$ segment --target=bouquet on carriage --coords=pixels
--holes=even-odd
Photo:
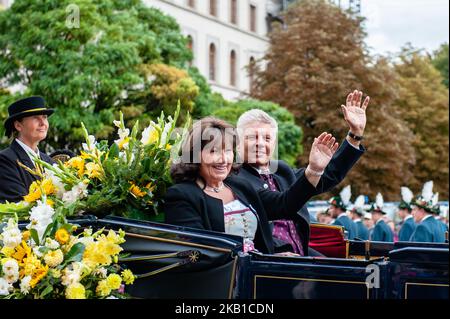
[[[174,116],[165,116],[163,112],[156,122],[152,121],[143,131],[139,133],[139,122],[135,124],[131,130],[125,127],[122,112],[119,120],[113,122],[117,129],[118,138],[110,147],[107,141],[97,141],[95,137],[90,134],[82,123],[85,139],[80,154],[63,163],[59,162],[53,166],[37,158],[34,159],[44,170],[30,170],[27,166],[22,166],[40,178],[29,187],[29,193],[25,196],[23,201],[18,203],[0,205],[0,215],[25,217],[45,193],[46,203],[58,210],[62,210],[65,216],[78,216],[84,214],[88,214],[102,217],[110,214],[136,219],[147,220],[151,219],[158,220],[159,203],[171,181],[170,174],[171,154],[177,154],[182,138],[190,124],[189,118],[181,134],[175,131],[175,127],[180,111],[179,104]]]
[[[178,152],[182,138],[190,124],[188,120],[182,134],[175,134],[175,127],[180,111],[179,104],[175,115],[166,117],[164,113],[141,132],[137,123],[130,129],[125,127],[123,115],[114,124],[117,128],[118,138],[110,147],[107,141],[97,141],[82,124],[85,138],[80,154],[63,163],[49,164],[37,158],[33,158],[38,168],[34,170],[22,166],[40,178],[29,187],[29,192],[20,203],[0,204],[0,216],[4,223],[0,225],[0,298],[68,298],[73,299],[96,298],[126,298],[124,286],[133,283],[135,277],[130,270],[122,268],[118,263],[122,249],[121,244],[125,242],[125,235],[123,231],[79,229],[66,218],[87,214],[99,216],[113,214],[136,219],[153,219],[157,216],[159,199],[171,182],[170,178],[171,152]],[[26,221],[20,228],[19,221]]]

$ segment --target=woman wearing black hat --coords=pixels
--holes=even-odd
[[[46,108],[44,99],[39,96],[33,96],[16,101],[8,107],[9,116],[4,124],[7,137],[13,137],[11,145],[0,153],[0,202],[17,202],[22,200],[24,196],[28,194],[29,186],[40,177],[30,173],[23,167],[19,165],[19,162],[31,169],[35,171],[36,167],[33,159],[33,155],[49,163],[52,163],[51,158],[44,153],[40,152],[38,148],[38,143],[46,138],[49,126],[47,117],[52,114],[55,110]]]

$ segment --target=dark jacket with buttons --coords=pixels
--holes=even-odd
[[[39,177],[30,173],[18,164],[18,161],[31,169],[35,169],[33,162],[23,148],[14,140],[9,147],[0,152],[0,203],[4,203],[5,201],[12,202],[18,202],[24,199],[22,197],[28,194],[30,185],[39,178]],[[52,164],[53,162],[49,156],[41,152],[39,154],[41,159],[46,162]]]
[[[313,195],[317,195],[328,191],[340,183],[345,177],[349,171],[355,164],[365,151],[362,145],[359,150],[349,144],[345,139],[326,168]],[[273,176],[278,186],[280,191],[285,191],[293,184],[298,176],[304,173],[305,168],[293,169],[286,162],[281,161],[271,161],[271,166],[277,169],[273,172]],[[296,223],[297,229],[302,242],[304,252],[308,251],[309,238],[310,228],[309,230],[310,217],[307,207],[303,206],[293,218]],[[254,168],[247,164],[244,164],[239,172],[239,176],[249,181],[256,190],[264,187],[265,182],[261,179],[259,174]]]
[[[254,240],[255,248],[264,253],[274,253],[274,248],[271,230],[269,224],[269,220],[284,219],[291,219],[316,191],[302,172],[296,180],[285,192],[273,192],[267,189],[255,190],[250,182],[233,174],[224,180],[225,184],[233,191],[234,195],[256,215],[258,221],[258,225]],[[166,194],[164,208],[166,223],[199,229],[203,229],[221,232],[225,232],[224,213],[223,202],[219,199],[209,196],[194,182],[182,182],[169,188]]]

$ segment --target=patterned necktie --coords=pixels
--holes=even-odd
[[[274,227],[273,230],[273,236],[284,241],[288,243],[292,246],[294,252],[300,254],[298,255],[304,256],[304,250],[303,252],[302,242],[297,232],[296,226],[293,221],[289,220],[278,220],[273,222]],[[261,178],[264,180],[268,187],[272,191],[279,191],[275,180],[271,174],[260,174]]]

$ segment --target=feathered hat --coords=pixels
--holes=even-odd
[[[361,217],[363,216],[365,212],[364,208],[365,200],[365,196],[363,195],[359,195],[356,199],[353,205],[352,212],[356,213],[357,214]]]
[[[342,209],[342,210],[346,211],[349,204],[350,204],[351,192],[351,186],[349,185],[345,187],[344,187],[338,196],[334,196],[329,200],[329,204]]]
[[[433,214],[435,213],[436,207],[439,209],[438,200],[438,193],[434,194],[433,193],[433,181],[429,181],[424,184],[422,191],[422,194],[418,196],[413,200],[412,205],[416,206],[423,209],[427,212]]]
[[[372,203],[371,207],[369,210],[369,212],[377,212],[382,214],[386,214],[387,213],[383,211],[384,201],[383,197],[381,193],[379,193],[376,195],[376,199],[374,203]]]
[[[413,192],[407,187],[401,187],[401,198],[402,198],[398,207],[400,209],[406,209],[411,212],[412,208],[411,206],[413,198],[414,198]]]

